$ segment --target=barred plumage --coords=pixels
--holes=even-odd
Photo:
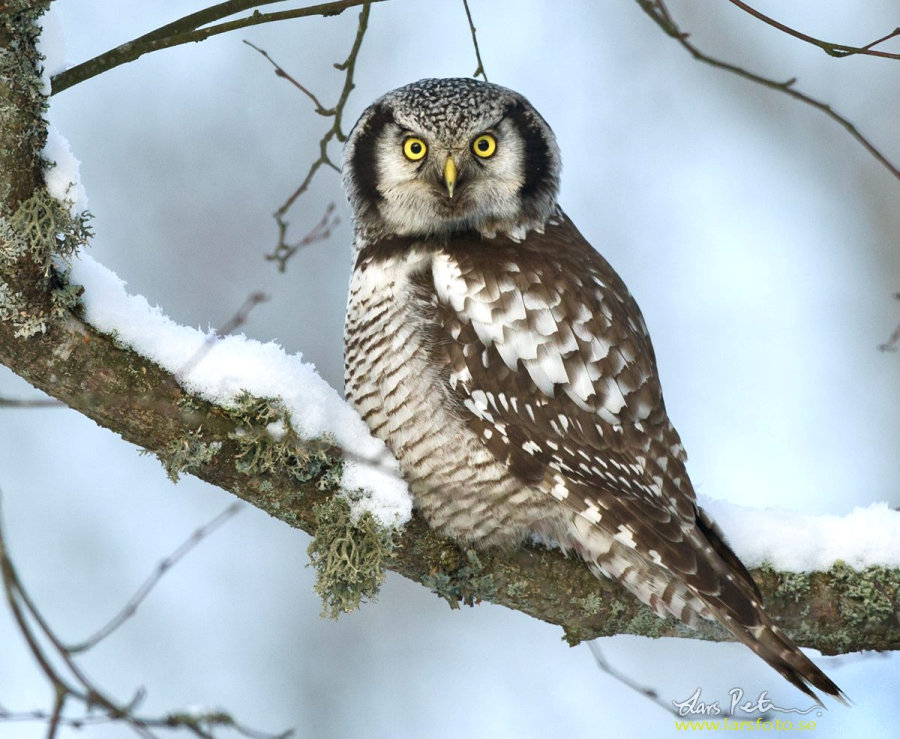
[[[651,342],[642,315],[623,282],[556,205],[560,164],[552,130],[523,97],[504,88],[471,80],[424,80],[388,94],[366,110],[348,138],[343,173],[356,220],[356,248],[345,332],[346,396],[398,458],[420,512],[434,528],[472,546],[513,546],[535,533],[579,554],[595,574],[616,579],[661,616],[671,614],[694,627],[700,618],[716,618],[797,687],[815,698],[809,684],[840,699],[839,689],[765,616],[757,587],[712,521],[699,509],[685,467],[686,454],[665,409]],[[475,142],[486,137],[493,143],[478,151]]]

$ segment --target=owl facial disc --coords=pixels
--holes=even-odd
[[[476,232],[488,237],[503,233],[519,240],[532,230],[541,230],[556,208],[560,167],[558,147],[550,127],[523,96],[506,88],[472,79],[425,79],[385,94],[365,111],[349,135],[344,155],[343,176],[359,231],[374,236],[444,236],[464,232]]]

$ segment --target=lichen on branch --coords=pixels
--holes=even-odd
[[[315,592],[323,599],[323,615],[335,619],[342,613],[352,612],[360,607],[361,603],[374,600],[385,578],[388,565],[399,538],[398,528],[382,526],[369,511],[354,519],[349,502],[343,495],[333,495],[314,505],[315,527],[312,540],[308,548],[310,563],[316,570]]]

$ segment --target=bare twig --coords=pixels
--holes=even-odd
[[[879,350],[885,352],[892,351],[896,351],[900,345],[900,325],[898,325],[892,333],[888,340],[879,346]],[[900,293],[896,293],[894,296],[896,300],[900,300]]]
[[[118,66],[135,60],[147,53],[188,43],[202,41],[212,36],[255,25],[317,15],[326,16],[338,15],[348,8],[381,0],[337,0],[297,9],[272,13],[261,13],[257,10],[241,19],[201,28],[207,24],[248,9],[283,1],[279,0],[229,0],[186,16],[55,75],[51,80],[52,95]]]
[[[839,124],[854,138],[877,160],[897,178],[900,179],[900,170],[889,160],[847,119],[833,110],[828,104],[816,100],[794,88],[796,79],[792,78],[782,82],[761,76],[743,68],[710,56],[702,52],[688,40],[688,34],[684,33],[673,20],[663,0],[636,0],[641,9],[668,35],[674,39],[697,60],[716,68],[722,69],[769,88],[782,92],[819,110]]]
[[[288,80],[302,92],[309,97],[316,107],[316,112],[322,115],[328,115],[329,111],[324,108],[316,96],[290,75],[272,59],[266,51],[258,47],[249,41],[243,39],[243,43],[251,47],[259,53],[272,64],[275,69],[275,74],[280,77]]]
[[[316,113],[334,120],[319,142],[319,156],[310,166],[300,184],[274,214],[279,231],[279,240],[273,252],[265,256],[267,260],[278,262],[279,271],[284,272],[289,259],[302,247],[328,237],[338,220],[333,216],[334,205],[329,205],[323,218],[309,233],[297,242],[289,243],[286,238],[289,225],[284,216],[299,197],[306,192],[319,169],[325,165],[340,174],[340,166],[331,159],[327,149],[333,139],[343,143],[346,139],[342,126],[343,112],[350,94],[354,87],[355,66],[368,25],[370,6],[367,2],[361,11],[354,43],[346,60],[342,63],[335,63],[335,68],[346,73],[344,83],[337,102],[332,108],[324,108],[315,96],[310,93],[265,52],[255,47],[275,68],[277,75],[289,81],[308,95],[316,106]]]
[[[58,408],[65,407],[63,403],[53,398],[19,399],[4,398],[0,396],[0,408],[28,408],[51,407]]]
[[[41,709],[26,711],[10,711],[0,705],[0,722],[31,722],[50,723],[53,714]],[[104,714],[89,715],[68,717],[64,715],[59,717],[58,725],[68,727],[80,729],[96,725],[113,723],[116,719]]]
[[[777,21],[755,9],[740,0],[728,0],[742,10],[769,25],[791,36],[818,47],[831,56],[839,58],[855,55],[867,55],[900,60],[900,54],[874,50],[874,47],[900,35],[900,28],[896,28],[888,34],[864,46],[857,47],[825,41],[805,34]]]
[[[314,243],[328,239],[340,220],[335,213],[336,208],[335,203],[331,201],[326,208],[325,212],[319,222],[306,234],[297,241],[289,244],[286,239],[289,223],[276,214],[276,219],[279,230],[279,243],[276,251],[265,256],[267,260],[277,260],[279,264],[279,271],[284,271],[286,263],[297,251]]]
[[[219,329],[207,335],[202,345],[181,368],[177,373],[180,378],[186,378],[221,339],[230,334],[245,323],[254,307],[269,300],[269,296],[261,292],[253,292],[245,301],[235,314]]]
[[[481,57],[476,31],[470,10],[468,0],[463,0],[463,2],[469,25],[475,53],[477,61],[477,67],[472,76],[475,77],[482,76],[486,83],[488,80]]]
[[[53,737],[61,726],[78,728],[103,723],[122,723],[137,735],[146,739],[153,739],[155,730],[185,730],[202,739],[213,739],[216,728],[228,728],[249,739],[273,739],[291,736],[291,731],[276,735],[260,732],[241,725],[225,712],[175,712],[156,717],[140,716],[137,711],[146,694],[140,688],[128,703],[121,704],[111,698],[86,676],[74,659],[74,651],[64,645],[46,621],[26,590],[17,573],[7,547],[2,523],[0,519],[0,573],[4,592],[15,622],[37,664],[53,688],[54,702],[52,710],[12,711],[0,706],[0,721],[40,721],[47,724],[47,737]],[[82,646],[86,649],[100,641],[126,620],[166,570],[212,531],[233,514],[234,504],[210,523],[194,532],[189,540],[165,560],[116,618]],[[77,703],[82,709],[80,715],[74,716],[66,713],[68,702]]]
[[[235,314],[215,333],[216,338],[222,339],[230,334],[245,323],[254,307],[269,300],[269,296],[262,292],[252,292]]]
[[[678,717],[677,711],[662,699],[655,689],[641,685],[631,678],[613,667],[606,659],[596,641],[596,639],[588,642],[589,648],[599,669],[606,673],[611,677],[657,705],[665,711]]]
[[[108,623],[87,639],[77,644],[68,646],[67,651],[71,654],[76,654],[90,649],[107,637],[134,615],[140,605],[167,572],[213,532],[237,514],[243,507],[242,503],[234,502],[206,524],[198,528],[169,555],[159,562],[154,570],[123,607]]]
[[[662,699],[654,688],[640,684],[635,680],[611,665],[602,652],[596,640],[588,641],[589,648],[599,669],[606,673],[612,678],[650,701],[677,718],[682,718],[682,715],[673,704]],[[734,713],[726,710],[718,714],[716,718],[723,719],[734,718]],[[761,720],[768,720],[770,714],[764,713],[760,715]]]

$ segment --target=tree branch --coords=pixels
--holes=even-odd
[[[888,34],[862,47],[857,47],[826,41],[810,36],[777,21],[755,9],[740,0],[728,0],[735,6],[765,23],[793,37],[820,48],[829,55],[838,58],[842,58],[854,55],[866,55],[899,60],[900,54],[875,50],[874,47],[900,35],[900,28],[896,28]]]
[[[47,724],[47,738],[55,736],[60,726],[79,728],[90,725],[119,723],[144,739],[154,739],[154,729],[176,732],[184,730],[202,739],[215,739],[216,729],[225,727],[248,739],[287,739],[293,731],[274,734],[254,730],[239,723],[229,714],[220,710],[188,710],[153,716],[139,714],[138,710],[147,693],[140,687],[126,704],[110,697],[82,671],[75,658],[77,652],[90,650],[128,619],[166,571],[215,528],[234,514],[241,504],[233,503],[225,511],[205,526],[195,531],[189,539],[158,565],[157,569],[112,621],[81,645],[69,648],[61,641],[29,594],[18,574],[8,549],[0,515],[0,586],[21,635],[38,666],[52,687],[55,700],[52,711],[36,710],[25,712],[12,712],[0,706],[0,721],[39,721]],[[79,713],[75,716],[65,710],[67,703],[77,705]]]
[[[41,89],[34,67],[33,26],[26,32],[24,20],[4,18],[0,23],[0,116],[0,286],[16,298],[15,311],[42,316],[42,331],[25,338],[13,319],[0,319],[0,361],[35,386],[139,446],[168,459],[189,440],[215,452],[193,458],[188,471],[263,510],[287,524],[311,533],[317,528],[315,506],[331,496],[315,484],[335,471],[342,455],[339,447],[327,446],[327,462],[302,483],[286,463],[248,474],[234,413],[187,392],[175,376],[95,329],[81,317],[78,306],[62,309],[54,302],[60,280],[50,267],[50,255],[37,250],[21,251],[22,234],[15,229],[17,206],[42,188],[39,156],[43,139],[43,100],[33,92]],[[420,518],[414,518],[405,528],[389,568],[436,591],[452,604],[491,601],[562,627],[570,643],[599,636],[626,633],[653,636],[690,636],[721,641],[730,637],[712,622],[696,634],[673,620],[660,620],[616,583],[597,581],[580,561],[564,557],[559,551],[531,548],[513,552],[464,553],[453,542],[435,535]],[[900,602],[900,571],[880,567],[857,572],[836,564],[830,571],[805,575],[761,569],[754,572],[766,599],[769,613],[801,645],[814,647],[828,654],[866,649],[900,649],[900,625],[896,616]],[[324,441],[303,440],[296,457],[322,456]]]
[[[332,118],[332,123],[319,142],[319,156],[311,164],[300,184],[281,206],[273,213],[278,229],[278,242],[272,252],[264,256],[268,261],[277,261],[279,272],[285,272],[288,261],[302,248],[318,241],[328,238],[340,220],[335,216],[333,203],[329,205],[319,223],[298,241],[291,243],[287,242],[287,234],[290,224],[286,219],[286,214],[300,197],[307,191],[319,169],[325,165],[340,175],[340,166],[332,160],[328,152],[330,141],[344,142],[347,138],[343,131],[343,114],[350,94],[355,87],[354,78],[358,56],[368,27],[370,4],[365,3],[360,13],[355,37],[350,51],[344,62],[334,64],[335,69],[344,72],[344,80],[338,100],[332,108],[325,109],[316,96],[311,93],[263,50],[245,41],[250,46],[264,56],[273,66],[278,76],[289,81],[311,99],[316,107],[316,113],[327,118]]]
[[[488,80],[481,57],[476,30],[468,3],[468,0],[463,0],[464,7],[466,14],[469,26],[477,62],[476,70],[473,72],[472,77],[482,76],[486,83]]]
[[[643,11],[668,35],[674,39],[697,60],[706,64],[735,74],[743,78],[774,90],[779,91],[820,111],[840,125],[896,178],[900,179],[900,169],[894,164],[846,118],[835,111],[828,105],[801,92],[794,87],[796,79],[792,78],[782,82],[762,76],[738,66],[707,55],[688,40],[689,34],[682,31],[673,20],[663,0],[636,0]]]
[[[337,0],[297,9],[271,13],[260,13],[257,9],[250,15],[240,19],[202,28],[207,24],[248,9],[284,1],[280,0],[230,0],[186,16],[55,75],[51,81],[53,95],[72,86],[123,64],[136,60],[147,53],[188,43],[202,41],[212,36],[255,25],[315,15],[328,16],[338,15],[348,8],[381,0]]]

